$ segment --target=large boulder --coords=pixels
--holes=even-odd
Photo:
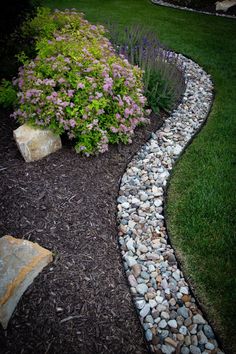
[[[39,160],[48,155],[56,151],[61,148],[61,140],[59,136],[55,135],[52,131],[45,129],[41,129],[32,127],[26,124],[25,124],[13,131],[14,138],[21,153],[26,162],[29,162]]]
[[[18,302],[22,295],[35,278],[48,263],[52,261],[52,253],[35,243],[25,240],[15,238],[8,235],[0,238],[0,322],[5,330],[6,329],[10,318]]]
[[[222,11],[227,12],[229,8],[236,5],[236,0],[227,0],[223,1],[218,1],[215,3],[216,7],[216,11]]]

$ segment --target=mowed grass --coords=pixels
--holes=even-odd
[[[212,77],[215,87],[215,100],[207,123],[200,133],[182,156],[175,168],[170,183],[167,207],[168,227],[170,231],[172,242],[182,260],[184,272],[194,285],[194,290],[207,312],[210,322],[214,324],[228,352],[236,353],[236,246],[235,223],[235,175],[236,131],[236,20],[222,18],[169,9],[153,5],[147,0],[96,0],[64,1],[46,0],[43,5],[55,8],[77,8],[84,12],[87,19],[95,23],[115,22],[119,24],[121,31],[129,24],[140,24],[154,31],[160,40],[173,49],[190,57],[201,65]]]

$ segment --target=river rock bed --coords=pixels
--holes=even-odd
[[[169,354],[174,353],[191,354],[223,353],[219,348],[212,327],[208,324],[196,302],[184,277],[178,266],[174,252],[169,243],[163,212],[164,195],[170,172],[176,160],[203,124],[209,113],[213,97],[213,85],[210,77],[203,69],[190,59],[179,55],[179,65],[185,68],[184,73],[186,88],[180,104],[163,125],[139,151],[128,166],[121,182],[118,200],[118,208],[119,241],[121,248],[125,268],[134,302],[148,342],[152,352]]]

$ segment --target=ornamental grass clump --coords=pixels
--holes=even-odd
[[[58,11],[51,13],[47,10],[40,10],[38,16],[25,27],[25,32],[29,31],[35,38],[37,56],[31,60],[23,57],[23,65],[19,70],[18,77],[13,80],[13,84],[17,92],[16,109],[12,115],[21,123],[27,123],[44,128],[48,128],[61,135],[66,133],[69,138],[74,140],[76,151],[89,155],[98,152],[102,153],[106,151],[109,143],[130,143],[136,127],[141,124],[148,122],[147,116],[150,112],[145,109],[146,99],[143,94],[143,71],[137,66],[131,65],[125,57],[116,53],[109,40],[104,36],[105,30],[103,26],[92,25],[84,19],[82,14],[74,10],[63,12]]]
[[[153,112],[158,113],[162,109],[169,113],[176,105],[180,99],[185,87],[184,77],[183,74],[184,68],[179,65],[178,54],[168,50],[161,44],[154,33],[140,26],[135,26],[127,27],[124,32],[119,31],[117,25],[109,25],[109,36],[117,52],[124,55],[131,64],[139,66],[144,72],[143,76],[144,88],[144,94],[147,99],[149,107],[151,108]]]

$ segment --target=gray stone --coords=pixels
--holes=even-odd
[[[187,327],[183,326],[181,326],[179,330],[179,334],[180,333],[184,335],[187,335],[188,331]]]
[[[197,333],[197,329],[198,325],[197,324],[193,324],[189,326],[189,330],[191,334],[196,334]]]
[[[209,341],[208,340],[204,333],[202,332],[204,331],[200,331],[197,333],[198,341],[200,344],[205,344]]]
[[[121,203],[127,202],[127,198],[124,196],[120,196],[117,198],[117,202],[123,204]]]
[[[145,336],[147,341],[151,341],[153,336],[153,335],[150,329],[147,329],[145,332]]]
[[[198,315],[193,316],[193,323],[198,324],[205,324],[206,322],[200,314],[196,314]]]
[[[184,306],[183,306],[179,308],[178,307],[177,313],[178,315],[183,317],[183,318],[187,319],[189,315],[188,313],[188,309]]]
[[[208,342],[205,344],[205,348],[209,350],[214,350],[215,347],[212,343]]]
[[[136,288],[138,293],[142,295],[144,295],[148,290],[148,288],[146,284],[142,283],[140,284],[138,284]]]
[[[167,327],[167,324],[166,319],[165,321],[164,319],[159,322],[159,326],[162,330],[163,329]]]
[[[214,339],[215,337],[212,329],[211,326],[207,325],[204,325],[203,330],[205,334],[208,339]]]
[[[149,273],[145,271],[142,271],[140,275],[143,279],[149,279],[150,277]]]
[[[154,321],[151,315],[147,315],[145,319],[145,322],[153,324],[154,322]]]
[[[10,318],[22,295],[35,278],[48,263],[52,261],[52,253],[49,251],[41,247],[36,243],[25,240],[17,239],[8,235],[0,238],[0,317],[0,322],[5,330],[6,329]]]
[[[199,342],[198,344],[198,339],[197,335],[192,335],[191,340],[193,346],[198,346]]]
[[[188,347],[184,346],[181,348],[181,354],[189,354],[190,351]]]
[[[56,135],[50,130],[44,129],[34,128],[26,124],[25,124],[14,130],[13,135],[19,149],[22,155],[26,162],[30,162],[39,160],[48,155],[55,152],[61,148],[61,141],[60,137]]]
[[[169,345],[162,345],[161,347],[162,353],[166,354],[170,354],[175,352],[175,348],[173,346]]]
[[[131,267],[133,267],[136,263],[137,265],[137,261],[135,260],[136,259],[130,256],[126,256],[125,259],[127,263],[128,266]]]
[[[140,312],[140,316],[143,317],[145,317],[149,314],[150,310],[150,306],[147,302]]]
[[[193,354],[201,354],[201,351],[199,347],[198,349],[198,347],[194,345],[190,345],[190,353]]]
[[[169,320],[170,316],[168,312],[164,311],[161,313],[161,318],[167,320]]]

